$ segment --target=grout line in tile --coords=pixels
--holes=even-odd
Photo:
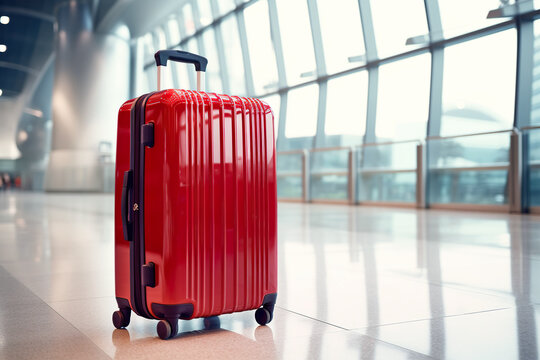
[[[297,315],[328,325],[339,329],[342,330],[350,331],[352,329],[348,329],[331,323],[312,317],[295,311],[281,307],[276,305],[276,307],[280,309]]]
[[[349,329],[352,331],[358,332],[366,329],[383,327],[387,326],[400,325],[411,323],[423,322],[426,321],[442,319],[474,315],[491,312],[514,309],[515,309],[521,306],[515,307],[509,307],[493,309],[465,313],[434,317],[429,318],[417,319],[408,321],[404,321],[389,323],[374,325],[359,328]],[[523,306],[529,306],[528,304]]]

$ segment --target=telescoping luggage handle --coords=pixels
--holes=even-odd
[[[157,90],[160,91],[161,89],[161,72],[163,66],[167,66],[167,61],[170,60],[185,63],[189,63],[194,64],[197,74],[197,91],[204,91],[204,73],[205,73],[208,61],[205,57],[191,53],[183,51],[177,50],[160,50],[155,53],[154,57],[156,62],[157,68]]]

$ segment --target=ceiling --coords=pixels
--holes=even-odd
[[[8,24],[0,24],[0,45],[7,45],[7,51],[0,53],[0,88],[2,92],[1,100],[13,99],[23,93],[26,85],[32,80],[38,77],[47,61],[54,52],[54,32],[55,10],[58,5],[70,1],[66,0],[0,0],[0,16],[9,16],[10,20]],[[144,0],[78,0],[86,1],[91,5],[96,31],[106,33],[120,23],[127,25],[133,38],[140,36],[150,28],[177,8],[185,0],[156,0],[152,1]]]
[[[0,0],[0,16],[9,16],[10,20],[8,24],[0,24],[0,44],[7,45],[7,50],[0,54],[0,89],[2,89],[2,97],[11,98],[20,95],[28,80],[37,76],[52,53],[54,48],[54,11],[57,4],[66,0]]]

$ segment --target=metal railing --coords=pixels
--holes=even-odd
[[[476,205],[458,202],[445,204],[434,202],[429,203],[427,194],[428,182],[428,176],[440,173],[450,173],[503,171],[507,172],[507,176],[503,191],[506,195],[504,203],[499,205],[479,205],[479,208],[489,208],[519,212],[529,209],[523,202],[523,176],[525,167],[535,169],[540,168],[540,160],[532,161],[524,158],[524,148],[523,133],[533,130],[540,129],[540,126],[532,126],[520,129],[512,129],[459,135],[428,137],[424,139],[368,143],[349,147],[333,147],[297,150],[278,152],[278,160],[280,156],[294,155],[301,156],[301,171],[278,171],[278,177],[301,177],[302,197],[293,200],[306,202],[321,201],[321,199],[314,199],[312,192],[312,179],[326,176],[347,177],[347,198],[337,201],[352,204],[382,204],[415,206],[419,208],[425,208],[429,206],[448,205],[447,207],[470,209]],[[427,163],[427,150],[434,142],[478,136],[485,136],[505,133],[509,135],[509,146],[501,148],[508,153],[507,160],[476,165],[436,166]],[[415,199],[414,203],[399,201],[364,201],[358,197],[361,186],[359,177],[365,175],[376,175],[399,174],[402,173],[415,173]],[[371,147],[391,147],[407,143],[416,144],[416,159],[410,159],[416,166],[399,168],[394,166],[372,166],[364,165],[364,152]],[[313,169],[313,157],[320,153],[329,152],[347,151],[347,163],[346,167],[339,166],[333,169]],[[341,165],[345,164],[342,157]]]
[[[333,147],[286,151],[278,152],[278,157],[283,156],[300,155],[302,166],[301,171],[278,171],[278,178],[302,176],[302,198],[293,199],[288,197],[283,200],[294,200],[307,202],[318,201],[325,201],[320,199],[313,200],[311,189],[312,178],[328,176],[347,176],[347,198],[343,200],[329,200],[333,202],[346,202],[350,204],[356,204],[360,203],[358,196],[358,174],[387,174],[408,172],[417,174],[416,204],[420,207],[425,207],[425,198],[423,188],[425,181],[425,176],[423,162],[425,157],[423,144],[418,140],[409,140],[404,141],[373,143],[368,143],[360,145],[348,147]],[[409,169],[373,168],[358,166],[358,155],[363,148],[379,146],[395,145],[406,143],[417,143],[417,167]],[[343,170],[323,170],[313,171],[311,161],[314,153],[334,152],[337,151],[347,151],[347,168]],[[392,202],[393,205],[399,202]],[[418,163],[419,159],[423,163]]]
[[[515,129],[502,130],[449,136],[435,136],[426,138],[426,143],[430,146],[434,146],[436,142],[475,137],[483,137],[492,135],[503,134],[509,135],[508,154],[506,158],[502,161],[493,161],[477,165],[456,165],[444,166],[428,164],[429,173],[433,178],[437,175],[444,176],[449,173],[453,174],[453,179],[457,182],[462,173],[477,173],[502,171],[508,173],[505,177],[506,181],[499,189],[503,200],[498,203],[492,200],[486,204],[455,201],[438,201],[431,198],[430,207],[454,208],[479,209],[477,210],[486,209],[516,212],[521,210],[521,156],[516,156],[521,148],[521,142],[520,133]]]
[[[536,125],[537,126],[529,126],[521,128],[521,138],[522,146],[520,155],[523,160],[521,164],[525,170],[522,182],[526,187],[525,192],[526,190],[525,196],[521,195],[525,202],[525,209],[532,213],[540,213],[540,206],[536,204],[540,204],[540,199],[534,199],[539,196],[533,192],[534,190],[532,182],[532,174],[540,168],[540,159],[532,159],[530,146],[530,142],[531,131],[540,130],[540,126]]]

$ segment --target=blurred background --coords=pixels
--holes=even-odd
[[[212,92],[258,97],[269,103],[274,110],[278,155],[278,189],[280,200],[294,201],[497,210],[516,212],[536,212],[540,203],[540,34],[539,6],[536,1],[480,0],[339,0],[188,0],[166,1],[120,0],[0,0],[0,188],[4,190],[99,192],[113,192],[117,112],[122,102],[156,89],[157,84],[153,53],[159,49],[182,49],[209,57],[206,90]],[[195,88],[195,73],[185,65],[173,64],[167,67],[165,85],[170,88]]]

